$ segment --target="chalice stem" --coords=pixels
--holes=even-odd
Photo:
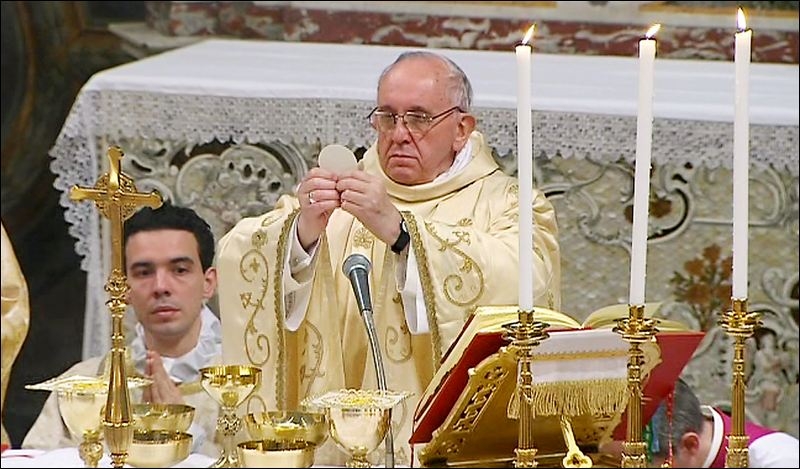
[[[96,468],[103,452],[103,447],[100,441],[99,432],[92,430],[84,432],[82,440],[79,446],[79,454],[86,467],[92,468]]]
[[[224,408],[223,415],[217,420],[217,431],[221,430],[223,434],[223,448],[220,457],[209,467],[216,468],[236,468],[240,467],[238,456],[234,443],[234,438],[242,426],[241,420],[235,413],[235,409],[228,408]]]

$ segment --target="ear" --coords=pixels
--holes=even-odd
[[[203,293],[204,299],[208,300],[213,296],[216,291],[217,287],[217,273],[216,268],[212,266],[207,269],[204,274],[204,282]]]
[[[456,130],[456,137],[453,143],[453,150],[457,153],[462,149],[468,140],[476,125],[476,119],[472,114],[466,113],[462,113]]]
[[[683,454],[683,458],[693,462],[693,464],[702,464],[705,455],[701,454],[701,442],[700,435],[694,432],[687,432],[680,438],[679,445],[680,450]]]

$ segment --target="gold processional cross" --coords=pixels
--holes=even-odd
[[[111,232],[111,272],[104,289],[109,293],[109,299],[106,303],[112,315],[111,368],[109,379],[108,396],[103,418],[104,436],[111,456],[113,468],[123,467],[133,438],[132,413],[126,373],[124,364],[125,346],[123,319],[127,305],[126,298],[128,288],[122,260],[123,252],[122,242],[123,222],[142,206],[157,208],[162,204],[162,196],[156,191],[145,193],[138,192],[132,179],[120,171],[120,163],[124,154],[118,146],[111,146],[107,152],[109,163],[109,172],[101,176],[92,188],[73,186],[70,193],[71,201],[90,200],[94,201],[99,211],[110,220]]]

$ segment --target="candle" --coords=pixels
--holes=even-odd
[[[532,311],[534,302],[533,255],[533,164],[531,89],[531,63],[532,47],[529,43],[533,35],[535,25],[531,25],[521,44],[517,45],[515,49],[517,66],[517,127],[518,147],[519,215],[519,311]]]
[[[748,259],[749,175],[749,122],[748,109],[749,87],[749,71],[751,56],[751,49],[752,31],[746,28],[744,13],[740,8],[738,12],[738,31],[735,35],[735,96],[733,160],[733,298],[746,299],[748,295]]]
[[[660,27],[659,23],[649,29],[645,37],[639,41],[639,69],[637,131],[634,188],[634,197],[631,254],[629,304],[634,305],[644,305],[645,291],[647,239],[652,139],[654,70],[656,50],[656,42],[653,37]]]

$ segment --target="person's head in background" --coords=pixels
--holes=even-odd
[[[698,397],[683,380],[677,379],[672,399],[666,399],[660,404],[651,420],[654,441],[652,451],[654,467],[660,467],[668,458],[672,447],[672,467],[701,467],[706,459],[711,447],[713,427],[712,422],[703,415]]]
[[[415,51],[402,54],[380,75],[377,93],[377,106],[370,115],[370,122],[378,132],[378,152],[381,166],[388,177],[399,184],[416,185],[432,181],[451,166],[457,153],[465,146],[475,126],[475,118],[469,114],[472,101],[472,87],[466,75],[456,64],[446,57],[426,51]]]
[[[157,209],[142,208],[124,223],[124,252],[127,281],[130,288],[128,300],[144,330],[146,348],[167,357],[178,357],[193,349],[197,344],[202,325],[201,312],[206,302],[215,292],[217,283],[216,270],[213,264],[215,249],[214,237],[209,225],[191,209],[166,203]]]

